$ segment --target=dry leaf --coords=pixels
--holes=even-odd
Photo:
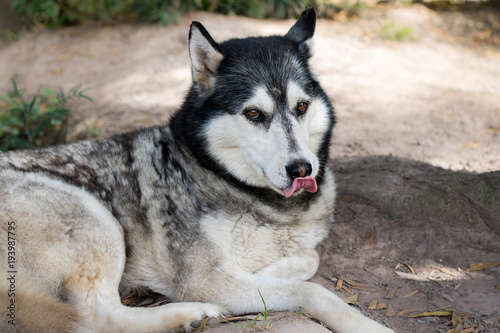
[[[386,303],[379,303],[377,304],[375,309],[379,310],[380,309],[385,309],[386,307]]]
[[[149,292],[139,287],[137,288],[138,296],[139,298],[153,296]]]
[[[432,312],[424,312],[422,313],[409,316],[404,316],[407,318],[411,318],[430,317],[445,317],[452,316],[453,311],[434,311]]]
[[[369,303],[368,309],[376,309],[378,301],[375,299],[373,300]]]
[[[376,245],[376,243],[375,232],[373,232],[370,237],[369,237],[367,241],[369,245],[373,245],[372,246]]]
[[[343,284],[343,280],[342,279],[338,279],[336,285],[335,290],[338,291],[342,288]]]
[[[165,304],[169,304],[168,299],[164,299],[164,300],[157,301],[149,305],[148,307],[153,307],[160,306]]]
[[[127,305],[131,303],[131,302],[135,300],[136,299],[130,298],[132,299],[125,299],[121,300],[121,301],[123,305]]]
[[[368,286],[350,279],[349,279],[342,275],[340,275],[336,277],[340,279],[341,279],[346,283],[353,289],[369,291],[377,291],[373,288]]]
[[[452,315],[452,317],[451,322],[453,327],[457,327],[459,323],[461,323],[462,322],[464,318],[461,316],[455,311],[454,311]]]
[[[413,268],[409,264],[405,263],[403,264],[408,267],[408,268],[412,273],[413,275],[417,275],[416,274]]]
[[[419,311],[419,309],[417,308],[413,308],[411,309],[406,309],[401,311],[396,314],[397,316],[401,316],[407,313],[409,313]]]
[[[497,284],[496,286],[497,287],[495,288],[500,290],[500,284]]]
[[[406,279],[422,282],[425,282],[430,281],[427,278],[418,276],[407,273],[395,271],[396,274],[400,277]]]
[[[451,322],[452,326],[455,328],[455,332],[464,332],[463,327],[468,328],[470,326],[467,322],[469,315],[459,311],[453,311]]]
[[[140,304],[139,302],[139,306],[146,306],[151,304],[154,303],[154,299],[150,298],[145,298]]]
[[[391,317],[395,316],[395,310],[393,308],[391,303],[388,303],[387,305],[386,316]]]
[[[352,294],[352,290],[351,290],[348,288],[344,286],[342,286],[342,290],[343,288],[347,293]]]
[[[438,267],[437,267],[440,271],[446,274],[451,275],[457,277],[458,275],[444,268]]]
[[[456,333],[473,333],[474,331],[474,327],[473,327],[466,329],[462,330],[459,332]]]
[[[238,315],[234,316],[228,315],[224,318],[223,322],[229,322],[248,321],[264,321],[265,319],[261,316],[258,313],[257,315],[251,314],[246,314],[242,315]],[[284,316],[268,316],[268,320],[271,319],[281,318]]]
[[[403,298],[407,298],[411,297],[415,295],[419,292],[419,290],[415,290],[415,291],[409,293],[401,297]]]
[[[360,285],[352,286],[351,284],[351,288],[353,289],[365,291],[375,291],[377,290],[373,288],[365,285],[359,284]]]
[[[398,263],[395,268],[395,270],[396,270],[402,266],[404,265],[405,266],[411,271],[413,275],[417,275],[416,274],[414,270],[409,264],[405,263],[401,264],[402,263]]]
[[[462,148],[473,148],[482,146],[482,143],[480,142],[472,142],[464,144],[463,143]]]
[[[474,333],[475,328],[473,327],[465,329],[462,330],[461,328],[454,328],[446,332],[447,333]]]
[[[464,284],[465,280],[460,280],[454,288],[455,292],[457,290]]]
[[[354,294],[348,297],[344,298],[341,299],[345,302],[345,303],[355,305],[357,303],[358,299],[358,294]]]
[[[395,297],[396,293],[398,287],[395,287],[394,289],[387,294],[384,298],[389,299],[393,299],[391,298]]]
[[[478,262],[480,263],[476,263],[470,264],[468,269],[466,270],[469,271],[479,271],[487,269],[498,266],[500,265],[500,262]]]

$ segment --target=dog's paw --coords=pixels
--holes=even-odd
[[[200,320],[193,322],[190,323],[189,332],[203,332],[206,328],[215,326],[217,324],[222,320],[223,320],[223,316],[219,316],[221,317],[206,317]],[[184,327],[182,331],[183,332],[187,332]]]
[[[177,332],[182,333],[200,332],[204,331],[208,327],[213,326],[220,322],[224,318],[224,314],[227,313],[226,309],[223,307],[218,305],[207,303],[189,303],[189,307],[184,310],[189,311],[184,317],[180,326]]]

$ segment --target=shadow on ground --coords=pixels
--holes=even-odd
[[[404,318],[395,314],[403,310],[418,309],[416,313],[444,308],[464,313],[469,316],[469,323],[483,328],[488,332],[498,332],[500,325],[498,320],[500,309],[499,297],[500,267],[477,272],[466,272],[469,265],[476,262],[500,261],[500,172],[477,174],[445,170],[428,164],[389,156],[371,156],[362,158],[336,159],[331,162],[337,176],[338,194],[336,209],[336,222],[329,237],[321,246],[322,262],[320,269],[314,280],[333,291],[337,277],[342,275],[371,287],[376,291],[361,291],[347,287],[353,294],[359,294],[358,306],[366,314],[388,324],[398,332],[446,332],[452,328],[445,324],[450,321],[449,317]],[[367,309],[369,303],[375,299],[388,305],[384,309],[374,310]],[[344,288],[336,292],[341,297],[351,296]],[[397,294],[391,298],[384,297],[395,288]],[[389,302],[394,312],[387,310]],[[416,291],[415,295],[404,297]]]

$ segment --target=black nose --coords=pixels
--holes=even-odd
[[[294,179],[299,177],[303,177],[310,176],[312,172],[312,167],[310,163],[302,161],[294,161],[294,162],[286,166],[286,170],[288,175],[291,179]]]

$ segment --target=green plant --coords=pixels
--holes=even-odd
[[[142,1],[136,0],[37,0],[13,0],[11,8],[23,18],[29,22],[36,24],[42,24],[51,27],[72,24],[81,23],[85,21],[92,20],[107,22],[120,18],[126,15],[130,15],[134,12],[133,3]]]
[[[56,25],[62,21],[59,19],[60,13],[60,8],[56,1],[52,0],[36,0],[32,1],[28,0],[16,0],[12,2],[11,8],[16,12],[23,18],[28,19],[28,21],[35,24]]]
[[[163,26],[168,26],[175,23],[181,19],[183,14],[191,10],[202,10],[202,1],[190,0],[186,1],[164,0],[145,0],[143,1],[133,1],[134,10],[137,14],[139,19],[148,22],[158,22]]]
[[[389,20],[382,25],[379,34],[381,38],[385,39],[398,41],[411,40],[415,40],[416,38],[411,27],[407,26],[402,26],[396,25],[393,21]]]
[[[233,14],[261,18],[268,18],[283,19],[297,17],[307,7],[328,8],[327,0],[264,0],[260,1],[248,0],[220,0],[216,1],[200,0],[69,0],[13,0],[12,9],[26,21],[36,24],[41,24],[51,27],[80,23],[90,20],[109,22],[124,19],[136,19],[147,22],[159,22],[163,25],[169,25],[175,23],[186,13],[193,11],[206,11],[224,14]],[[353,7],[357,6],[358,0],[355,5],[349,5]],[[345,0],[348,5],[349,0]]]
[[[266,329],[270,328],[268,320],[268,312],[266,304],[264,299],[259,289],[258,291],[259,295],[263,303],[264,308],[262,312],[258,315],[262,315],[262,316],[264,320],[264,326]]]
[[[258,328],[266,330],[270,330],[271,326],[269,322],[268,315],[269,311],[268,310],[264,299],[259,289],[258,291],[259,295],[263,303],[264,308],[263,309],[260,313],[256,315],[254,319],[250,320],[251,319],[247,319],[247,324],[243,325],[241,324],[237,324],[230,322],[229,323],[236,326],[244,328]],[[262,327],[257,326],[257,321],[264,321],[264,326]]]
[[[20,36],[21,35],[9,30],[5,30],[4,32],[3,30],[3,39],[7,41],[12,42],[19,40]]]
[[[0,151],[23,149],[35,147],[41,147],[65,142],[68,119],[70,115],[70,111],[66,107],[68,101],[83,99],[92,100],[84,93],[90,89],[81,89],[81,85],[75,86],[66,93],[61,89],[54,93],[51,89],[47,88],[39,87],[36,93],[31,99],[27,99],[24,95],[24,91],[19,89],[15,78],[10,78],[14,89],[1,97],[3,102],[0,106]]]
[[[357,0],[353,1],[348,0],[344,0],[344,2],[342,8],[346,13],[347,17],[352,17],[358,15],[360,11],[364,8],[363,3]]]

